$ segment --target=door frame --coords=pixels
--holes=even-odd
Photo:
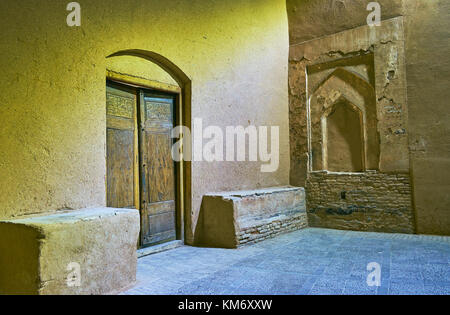
[[[159,82],[112,71],[107,69],[106,74],[106,83],[110,82],[116,84],[133,89],[137,92],[138,89],[168,94],[175,96],[174,126],[185,126],[183,118],[185,113],[183,111],[183,90],[178,86]],[[174,161],[175,167],[176,218],[176,240],[180,240],[185,243],[186,224],[185,205],[186,188],[185,185],[185,176],[187,168],[183,158],[183,152],[181,152],[181,162]],[[135,160],[137,157],[137,163],[135,163],[135,175],[137,171],[137,180],[134,181],[134,187],[136,195],[136,208],[141,214],[140,172],[139,149],[139,131],[137,127],[135,137]],[[137,99],[135,113],[139,110],[140,102],[138,93],[136,93]],[[140,234],[138,247],[141,248],[141,230]],[[134,124],[138,124],[137,118]]]

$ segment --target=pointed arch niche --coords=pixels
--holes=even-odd
[[[308,103],[309,108],[308,112],[310,159],[310,171],[351,172],[362,172],[368,170],[379,170],[379,164],[380,148],[379,141],[375,91],[371,83],[361,75],[343,67],[320,71],[323,79],[317,80],[316,86],[312,89],[312,93]]]
[[[322,117],[323,135],[323,161],[324,169],[334,172],[362,172],[365,168],[363,137],[363,116],[362,112],[359,108],[342,97],[331,107],[325,113]]]

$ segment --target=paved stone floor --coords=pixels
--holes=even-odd
[[[139,259],[138,268],[138,285],[124,294],[130,294],[243,295],[263,294],[267,295],[284,294],[358,294],[450,294],[450,237],[434,237],[391,234],[351,232],[310,228],[277,237],[258,244],[235,250],[183,247]],[[369,287],[366,280],[369,273],[366,266],[373,261],[381,265],[381,287]]]

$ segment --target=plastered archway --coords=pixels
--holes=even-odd
[[[121,50],[106,57],[109,58],[124,56],[130,56],[144,59],[157,65],[166,72],[176,81],[180,88],[179,95],[180,100],[176,112],[177,121],[175,125],[184,126],[191,130],[191,104],[192,86],[190,78],[177,66],[167,58],[157,53],[149,51],[133,49],[134,50]],[[185,235],[191,230],[191,224],[192,220],[191,215],[192,203],[191,166],[191,157],[182,159],[182,162],[177,163],[178,170],[177,181],[177,205],[179,210],[179,214],[177,222],[178,227],[177,238],[184,241],[189,237]],[[186,150],[185,154],[190,154],[190,150]],[[157,88],[162,88],[158,86]]]

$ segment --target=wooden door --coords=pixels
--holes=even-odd
[[[124,87],[108,84],[106,98],[107,124],[107,206],[117,208],[137,208],[139,205],[139,191],[137,187],[138,181],[138,164],[137,139],[136,129],[137,109],[136,93]]]
[[[176,206],[175,165],[171,153],[173,141],[171,137],[171,132],[174,122],[174,112],[175,98],[171,96],[159,95],[141,92],[140,97],[140,132],[141,166],[140,170],[141,178],[141,246],[147,246],[176,239]]]

